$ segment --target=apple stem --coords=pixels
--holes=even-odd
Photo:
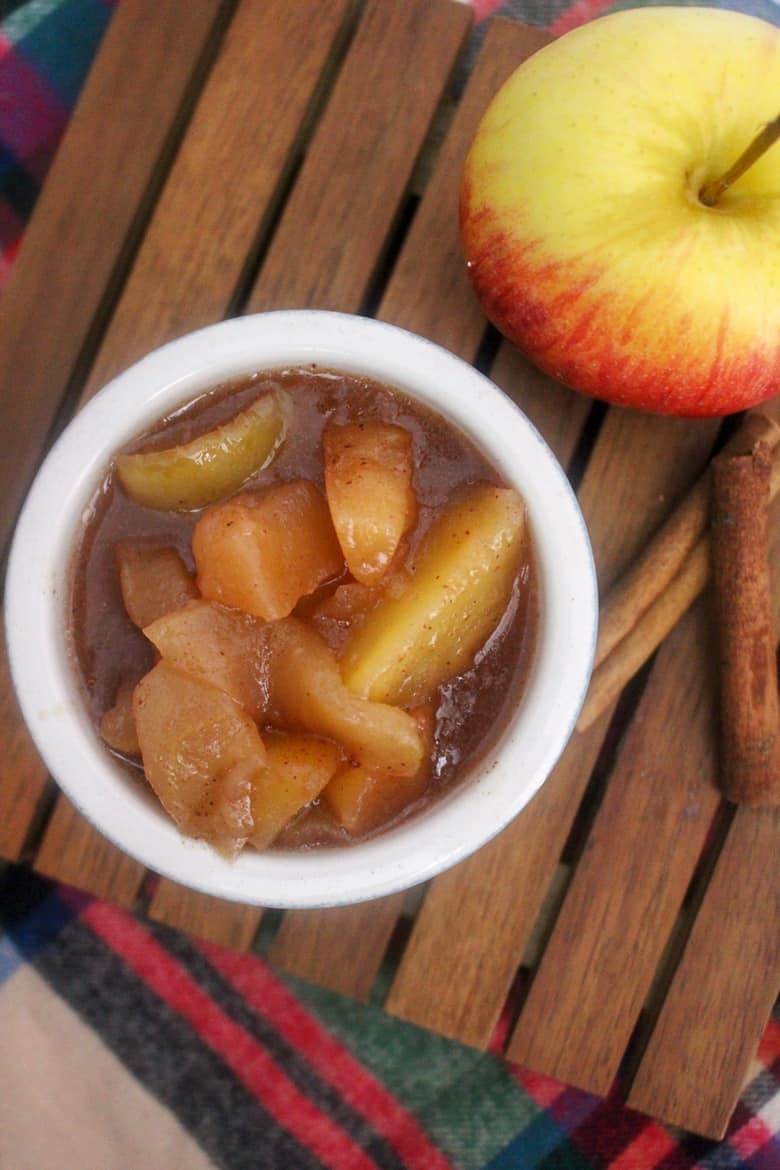
[[[764,127],[732,165],[721,177],[707,182],[701,188],[699,195],[700,201],[707,206],[713,207],[728,188],[747,171],[750,166],[769,149],[780,136],[780,114]]]

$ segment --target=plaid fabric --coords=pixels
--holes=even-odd
[[[780,1163],[780,1014],[771,1022],[762,1042],[753,1073],[724,1142],[716,1143],[669,1130],[609,1098],[602,1100],[386,1017],[380,1008],[353,1004],[329,992],[276,976],[259,957],[228,952],[134,917],[124,910],[9,867],[0,881],[0,1153],[2,1170],[131,1167],[221,1167],[232,1170],[587,1170],[775,1170]]]
[[[621,1107],[616,1094],[605,1101],[390,1019],[378,1007],[356,1005],[321,989],[275,976],[257,956],[231,955],[9,866],[0,882],[0,1170],[100,1170],[213,1169],[445,1170],[776,1170],[780,1165],[780,1012],[767,1026],[751,1075],[724,1142],[714,1143],[676,1132]],[[0,284],[10,266],[45,174],[116,0],[0,0]],[[472,0],[479,21],[497,11],[561,33],[616,6],[604,0]],[[780,21],[777,0],[730,0],[724,5]]]

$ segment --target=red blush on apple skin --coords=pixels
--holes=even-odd
[[[461,206],[461,231],[469,276],[486,315],[505,336],[547,373],[575,390],[616,404],[664,414],[697,417],[725,414],[763,402],[780,390],[780,344],[775,344],[771,362],[767,360],[767,344],[761,342],[727,352],[729,324],[727,310],[722,316],[707,355],[696,360],[697,342],[692,315],[673,321],[658,319],[658,343],[641,358],[631,351],[632,321],[652,297],[652,287],[628,314],[616,311],[612,299],[595,291],[603,272],[595,264],[584,274],[584,261],[544,259],[540,242],[533,239],[522,244],[497,225],[489,207],[467,212],[469,186],[464,182]],[[737,387],[744,387],[741,403],[734,400]]]

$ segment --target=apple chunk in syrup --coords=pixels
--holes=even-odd
[[[401,392],[357,376],[309,368],[266,372],[214,389],[131,444],[110,467],[75,558],[72,614],[75,647],[88,705],[107,742],[151,788],[182,832],[205,840],[228,856],[245,848],[333,846],[368,837],[427,805],[469,773],[493,742],[520,698],[533,653],[537,605],[532,551],[524,503],[463,433]],[[247,460],[247,429],[265,427]],[[219,461],[233,459],[237,443],[241,454],[234,474]]]

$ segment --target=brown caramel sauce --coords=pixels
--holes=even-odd
[[[130,451],[160,450],[189,440],[228,420],[266,391],[282,387],[292,398],[295,412],[285,442],[271,465],[244,484],[241,491],[295,478],[308,478],[324,488],[320,437],[326,423],[376,419],[400,425],[412,433],[415,459],[414,486],[418,502],[418,520],[409,545],[415,547],[438,510],[460,487],[478,480],[507,486],[496,470],[458,428],[406,395],[370,379],[309,366],[262,373],[218,386],[163,420],[124,449]],[[111,467],[93,499],[72,567],[71,642],[95,727],[112,704],[121,681],[138,679],[154,665],[154,650],[124,612],[113,551],[118,541],[129,540],[174,546],[192,570],[191,534],[201,512],[165,513],[136,504],[122,490]],[[496,740],[520,697],[533,657],[538,621],[538,595],[531,560],[520,572],[517,591],[499,627],[479,653],[471,669],[443,685],[439,690],[431,783],[424,798],[402,816],[426,806],[476,764]],[[276,843],[290,848],[352,841],[321,806],[288,827]],[[318,600],[338,585],[335,581],[317,592]],[[304,616],[312,601],[304,598],[298,607]]]

